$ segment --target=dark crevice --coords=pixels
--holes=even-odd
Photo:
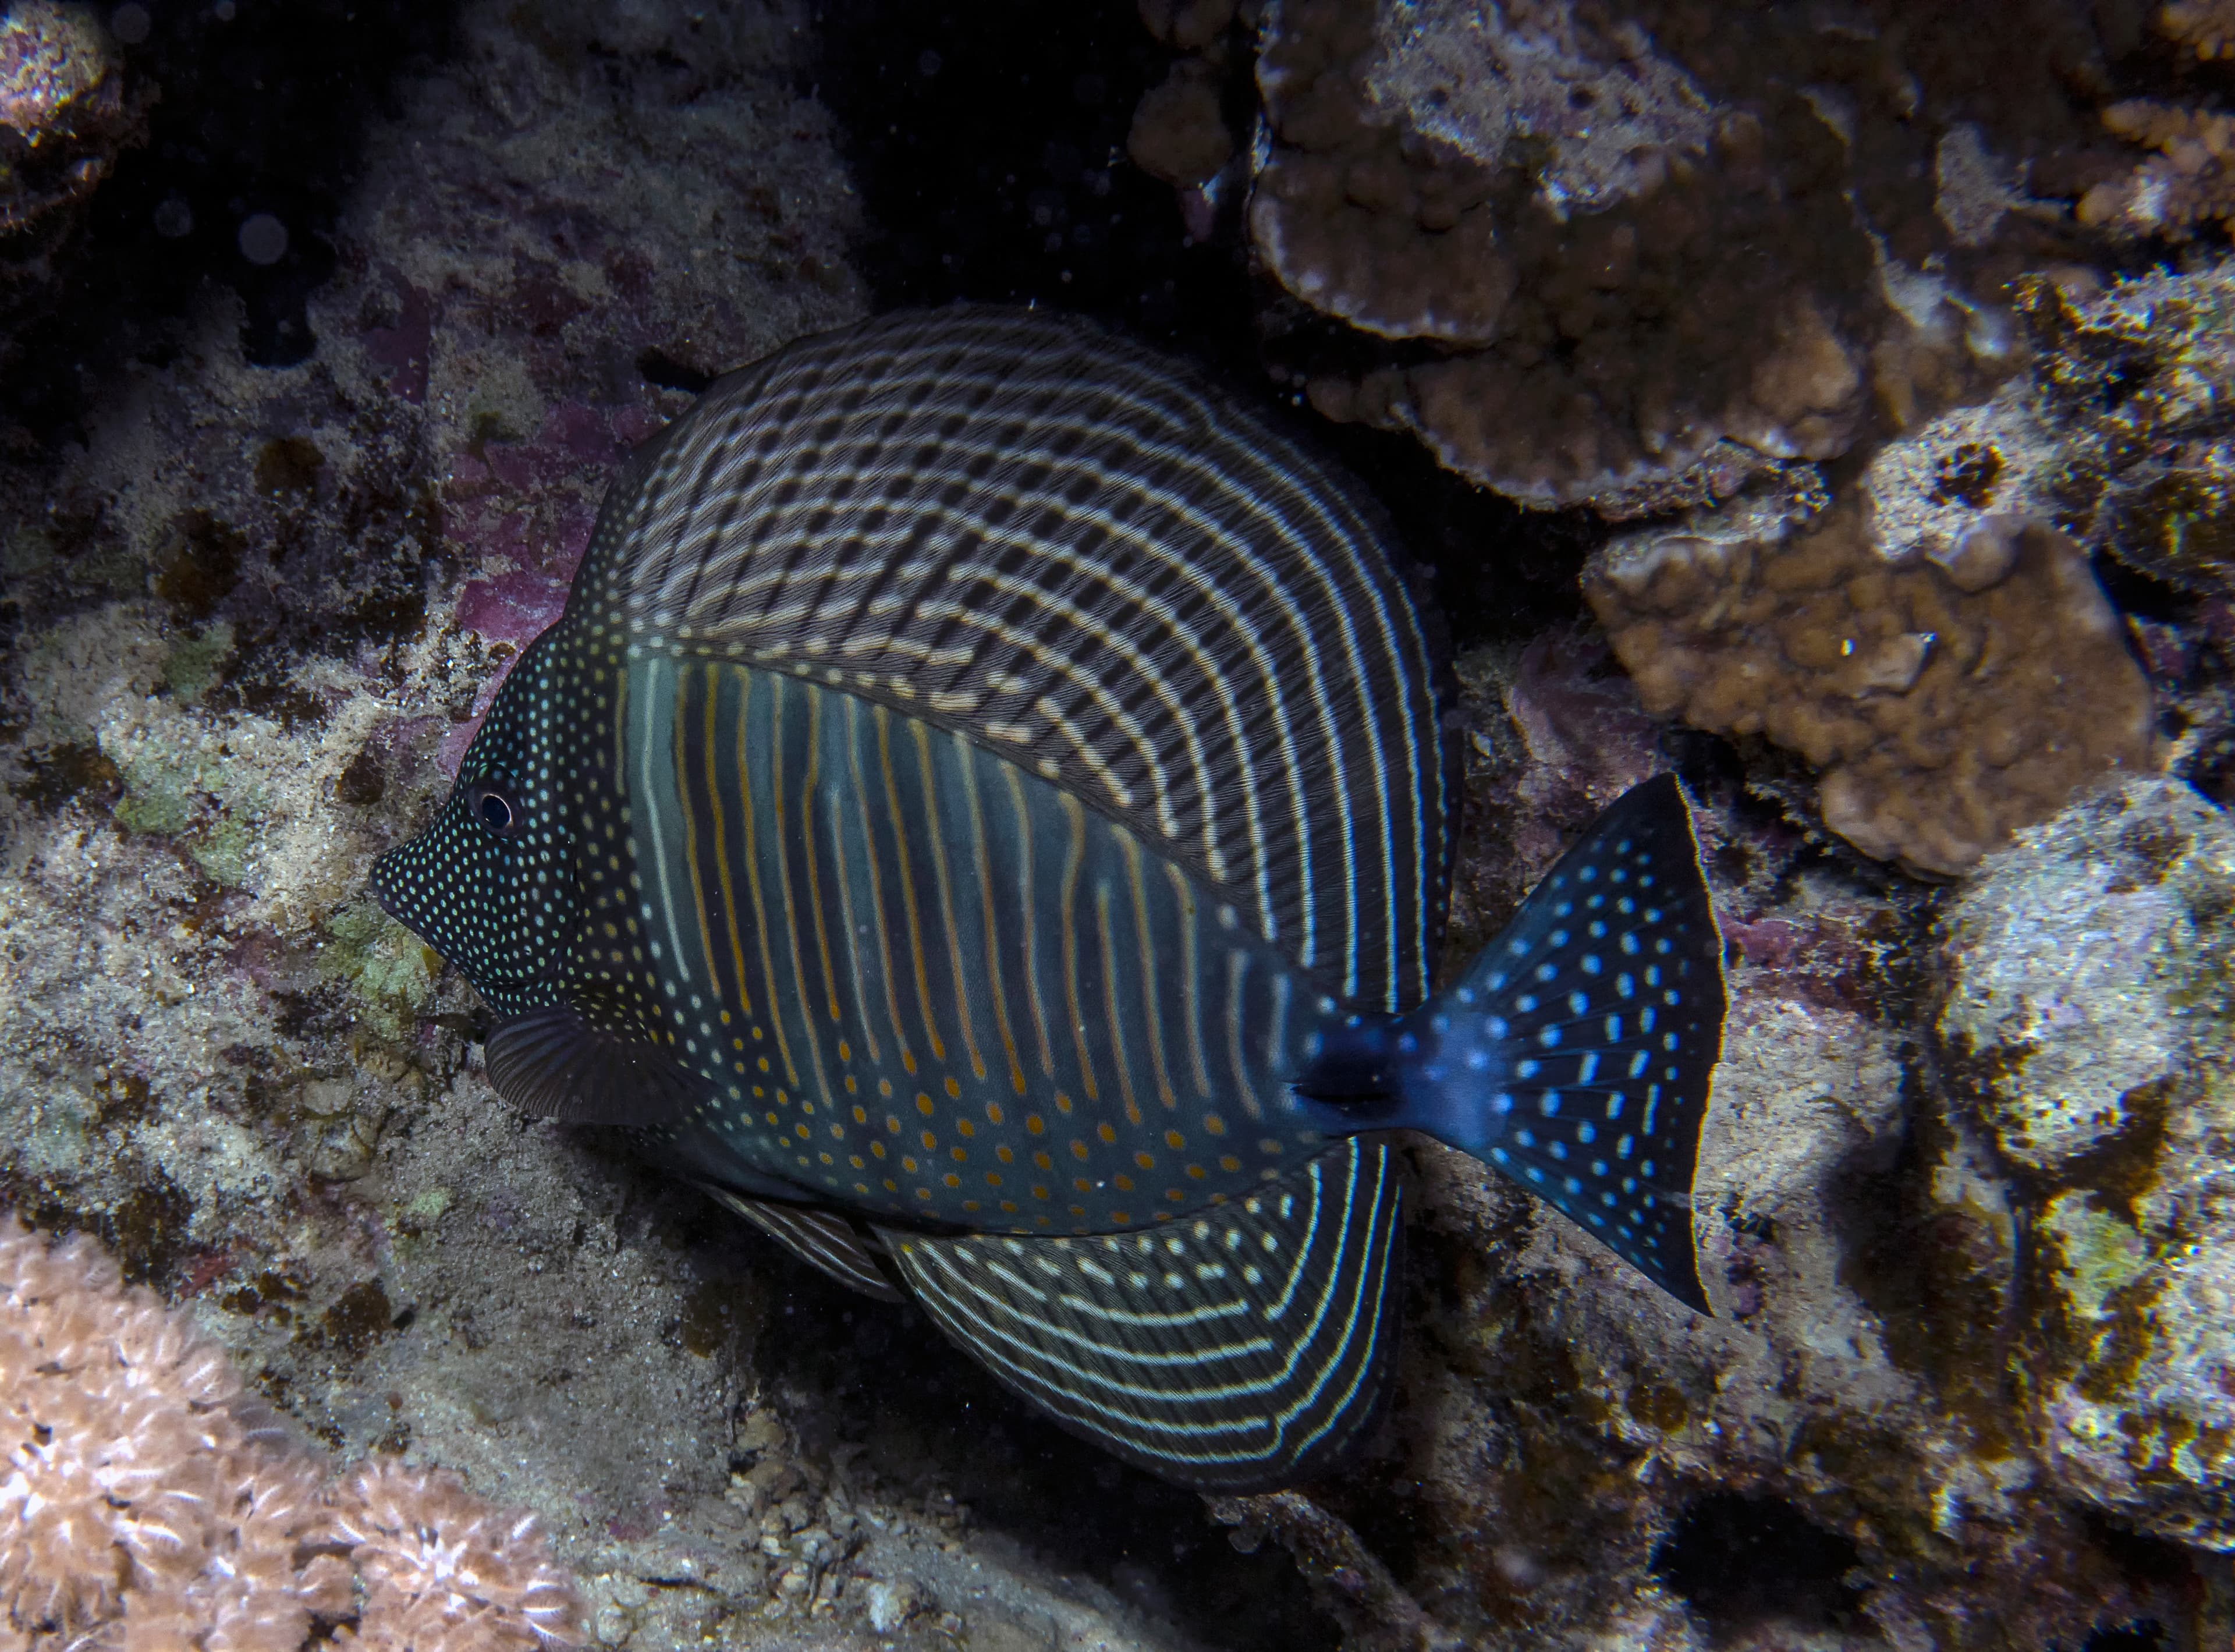
[[[1859,1556],[1852,1540],[1813,1524],[1798,1507],[1778,1499],[1714,1491],[1693,1503],[1655,1552],[1652,1570],[1665,1586],[1685,1600],[1717,1635],[1730,1635],[1773,1622],[1808,1629],[1841,1630],[1860,1628],[1863,1590],[1846,1581]]]
[[[151,8],[151,32],[123,54],[133,83],[160,87],[145,146],[126,151],[95,196],[67,274],[34,314],[12,317],[8,328],[16,351],[0,372],[0,435],[10,425],[40,443],[81,439],[88,400],[128,360],[166,364],[182,344],[181,320],[196,293],[212,283],[233,287],[243,302],[242,349],[252,364],[292,365],[316,352],[306,303],[337,267],[333,235],[370,116],[395,112],[390,93],[400,75],[450,48],[455,0],[301,0],[301,3]]]
[[[2165,1652],[2170,1640],[2163,1626],[2153,1620],[2144,1619],[2123,1624],[2097,1628],[2081,1644],[2081,1652]]]

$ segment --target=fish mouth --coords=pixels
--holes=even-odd
[[[423,942],[431,946],[435,943],[403,908],[383,879],[380,860],[377,860],[366,876],[365,892],[377,907],[388,916],[408,929]]]

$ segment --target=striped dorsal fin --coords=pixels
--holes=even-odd
[[[895,315],[796,344],[724,379],[615,486],[573,592],[569,623],[620,626],[632,643],[806,674],[964,733],[1059,782],[1214,883],[1256,929],[1345,999],[1393,1008],[1425,997],[1444,907],[1455,768],[1438,709],[1440,658],[1389,554],[1387,525],[1363,491],[1194,369],[1048,311],[960,307]]]
[[[1072,1428],[1152,1473],[1203,1489],[1259,1490],[1304,1478],[1327,1465],[1374,1415],[1395,1338],[1398,1303],[1390,1285],[1399,1239],[1399,1189],[1382,1143],[1353,1140],[1252,1196],[1142,1233],[1077,1238],[881,1233],[908,1285],[942,1329],[1005,1383]]]

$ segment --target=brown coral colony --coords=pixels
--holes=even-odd
[[[1411,433],[1449,470],[1535,509],[1588,508],[1607,521],[1720,511],[1617,542],[1595,562],[1587,593],[1652,711],[1794,750],[1820,770],[1821,821],[1856,849],[1932,875],[1954,875],[2107,772],[2160,763],[2149,688],[2088,560],[2105,554],[2192,592],[2224,595],[2225,488],[2206,458],[2224,439],[2224,280],[2210,271],[2137,279],[2073,311],[2109,313],[2125,354],[2104,368],[2105,324],[2042,325],[2042,285],[2075,281],[2107,237],[2180,241],[2235,228],[2235,114],[2214,103],[2130,96],[2171,58],[2207,67],[2235,56],[2235,9],[2225,0],[2175,0],[2136,20],[2133,40],[2047,5],[2013,7],[2023,36],[1983,81],[1993,24],[1966,10],[1891,4],[1849,26],[1766,6],[1717,25],[1713,9],[1640,0],[1590,7],[1273,0],[1257,18],[1255,86],[1262,115],[1246,220],[1253,255],[1294,305],[1268,311],[1268,355],[1321,416]],[[1183,57],[1137,118],[1137,154],[1201,141],[1222,49],[1164,30]],[[2004,429],[2018,446],[1950,435]]]
[[[1609,547],[1586,575],[1586,593],[1650,711],[1735,737],[1759,735],[1799,753],[1819,769],[1825,823],[1862,852],[1936,875],[1965,872],[2016,827],[2045,817],[2081,784],[2108,770],[2150,768],[2155,748],[2149,690],[2081,554],[2068,537],[2043,526],[2008,518],[1987,518],[1944,558],[1889,561],[1874,548],[1860,513],[1841,509],[1788,538],[1778,529],[1718,535],[1646,535]]]

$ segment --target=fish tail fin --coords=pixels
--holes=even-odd
[[[1682,790],[1667,774],[1624,793],[1536,888],[1506,929],[1476,957],[1451,989],[1403,1016],[1359,1019],[1331,1038],[1299,1088],[1308,1114],[1329,1129],[1417,1128],[1489,1164],[1564,1213],[1688,1307],[1711,1312],[1698,1277],[1690,1191],[1726,1009],[1720,940]]]

